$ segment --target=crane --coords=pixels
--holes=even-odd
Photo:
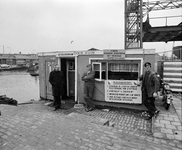
[[[156,32],[159,30],[159,31],[163,31],[162,33],[163,37],[166,37],[165,33],[164,35],[165,30],[160,28],[154,29],[153,30],[155,31],[149,32],[148,32],[149,28],[151,31],[152,29],[149,23],[149,18],[148,14],[150,11],[154,11],[170,9],[175,9],[182,8],[182,1],[180,0],[169,0],[151,1],[143,2],[143,0],[125,0],[125,49],[130,49],[143,48],[143,40],[145,35],[145,39],[146,39],[152,35],[154,37]],[[175,27],[168,28],[168,33],[166,32],[168,34],[168,38],[166,39],[157,39],[155,40],[166,41],[164,42],[175,40],[181,40],[181,24],[180,24]],[[143,19],[147,14],[147,19],[144,23]],[[148,37],[146,33],[152,33]],[[151,39],[148,40],[149,43]],[[156,38],[151,38],[153,39],[155,39]]]

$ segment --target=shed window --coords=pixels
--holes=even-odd
[[[106,79],[106,63],[97,62],[93,62],[93,69],[95,72],[95,79],[100,79],[98,80]]]
[[[99,60],[92,60],[93,69],[95,72],[95,79],[104,80],[137,80],[140,73],[140,66],[141,62],[138,60],[129,60],[117,61]]]
[[[117,63],[109,63],[108,66],[108,79],[111,80],[137,80],[138,76],[139,69],[138,68],[138,64],[127,64],[123,63],[125,64]]]

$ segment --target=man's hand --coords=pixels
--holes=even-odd
[[[139,86],[141,85],[141,82],[139,81],[133,83],[136,85]]]
[[[154,92],[153,95],[154,99],[155,98],[158,96],[157,93]]]

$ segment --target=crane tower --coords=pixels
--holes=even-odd
[[[182,41],[181,36],[182,35],[181,26],[182,23],[174,27],[168,28],[170,27],[166,27],[166,32],[165,30],[165,26],[161,31],[161,28],[153,29],[151,27],[149,23],[149,18],[147,15],[147,20],[143,23],[143,18],[151,11],[163,10],[170,9],[174,9],[181,8],[182,6],[182,1],[180,0],[164,0],[149,2],[143,2],[143,0],[125,0],[125,49],[132,49],[143,48],[144,37],[145,35],[145,39],[148,37],[146,33],[150,33],[149,35],[154,37],[155,39],[155,33],[157,33],[160,37],[160,32],[161,33],[161,37],[162,36],[166,38],[157,39],[150,42],[153,42],[162,41],[166,42],[171,41]],[[149,29],[154,30],[153,33],[149,31]],[[148,41],[146,40],[148,43],[152,39],[148,39]],[[166,37],[167,34],[167,39]]]

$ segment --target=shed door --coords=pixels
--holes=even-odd
[[[75,61],[73,60],[68,60],[67,63],[67,73],[68,75],[67,80],[68,88],[67,95],[73,97],[75,96]]]
[[[46,93],[47,99],[52,99],[53,101],[52,91],[52,87],[49,81],[49,77],[50,73],[54,68],[55,64],[55,60],[46,60],[45,65],[46,63]]]

